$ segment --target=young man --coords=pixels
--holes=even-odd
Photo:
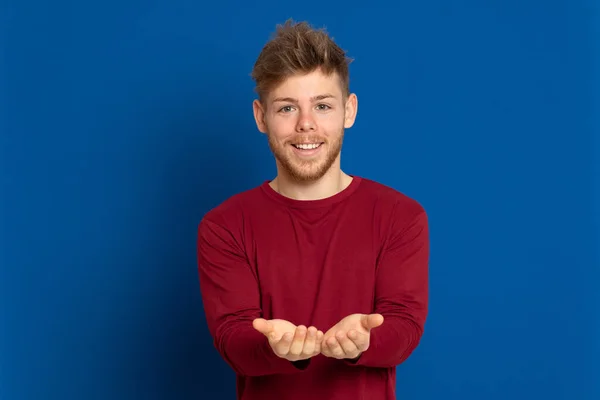
[[[357,115],[357,97],[348,90],[348,58],[323,30],[315,30],[305,23],[286,22],[264,48],[256,62],[253,73],[258,95],[253,105],[257,128],[266,135],[276,161],[277,176],[255,188],[233,196],[206,214],[198,227],[198,262],[200,285],[208,327],[218,351],[237,374],[237,391],[239,400],[347,400],[352,399],[395,400],[395,367],[404,361],[418,345],[424,328],[428,307],[428,266],[429,248],[427,216],[420,204],[400,192],[365,178],[344,173],[339,165],[344,130],[352,126]]]

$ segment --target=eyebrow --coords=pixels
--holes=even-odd
[[[327,94],[323,94],[311,97],[311,102],[320,101],[329,98],[334,98],[336,97],[332,94],[326,93]],[[273,99],[272,103],[281,102],[285,102],[298,103],[298,100],[294,98],[288,97],[280,97]]]

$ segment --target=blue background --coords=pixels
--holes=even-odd
[[[598,84],[599,6],[589,1],[464,1],[375,2],[269,3],[241,6],[242,2],[155,1],[53,2],[14,0],[0,4],[0,141],[1,157],[0,396],[3,400],[56,399],[233,399],[235,391],[234,376],[214,350],[204,322],[195,262],[196,227],[205,212],[231,195],[273,177],[276,170],[264,136],[257,132],[252,116],[253,84],[249,76],[254,61],[276,24],[290,17],[325,27],[353,59],[350,87],[360,96],[357,124],[348,131],[342,158],[344,170],[389,184],[420,201],[429,212],[431,227],[431,309],[421,346],[398,370],[398,399],[539,399],[591,400],[600,398],[600,321],[599,194],[600,158]]]

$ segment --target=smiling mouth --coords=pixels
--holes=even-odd
[[[302,150],[311,150],[315,149],[319,147],[324,143],[320,142],[319,143],[315,143],[299,144],[291,144],[296,148]]]

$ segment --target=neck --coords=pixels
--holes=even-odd
[[[309,182],[299,182],[292,179],[280,171],[275,179],[270,182],[270,186],[276,191],[286,197],[298,200],[318,200],[330,197],[344,190],[352,182],[352,177],[348,175],[338,168],[331,168],[324,176],[317,180]]]

